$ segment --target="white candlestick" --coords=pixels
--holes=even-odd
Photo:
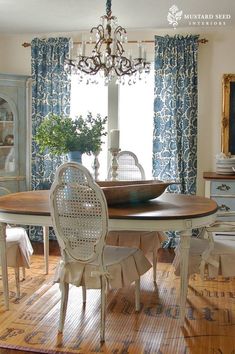
[[[82,56],[85,56],[85,48],[86,44],[84,40],[82,43]]]
[[[144,53],[144,61],[148,60],[147,59],[147,53],[145,48]]]
[[[140,41],[139,46],[139,58],[142,58],[142,45]]]
[[[110,140],[110,148],[113,149],[119,149],[119,137],[120,131],[117,129],[113,129],[112,131],[111,129]]]
[[[69,59],[72,59],[73,57],[73,43],[72,39],[70,39],[69,44]]]

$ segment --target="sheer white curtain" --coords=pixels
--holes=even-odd
[[[153,129],[153,120],[154,108],[153,104],[154,100],[154,71],[152,68],[150,75],[147,76],[146,80],[137,81],[134,85],[128,85],[120,86],[119,97],[120,97],[119,106],[119,117],[120,139],[120,146],[121,150],[130,150],[136,154],[145,171],[147,180],[152,178],[152,151]]]

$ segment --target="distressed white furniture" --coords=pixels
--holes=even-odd
[[[106,289],[111,287],[118,288],[129,285],[135,281],[136,312],[140,310],[140,276],[150,269],[151,265],[141,250],[134,248],[106,246],[105,241],[108,230],[108,209],[105,196],[101,188],[94,182],[92,177],[88,170],[80,164],[70,162],[63,164],[58,168],[55,176],[55,180],[50,191],[50,207],[53,225],[58,242],[60,246],[61,254],[61,261],[57,269],[54,281],[59,282],[61,291],[61,305],[59,327],[59,332],[63,331],[68,300],[69,284],[77,286],[83,286],[83,302],[85,302],[85,288],[101,289],[101,315],[100,338],[101,342],[105,340]]]
[[[30,264],[30,257],[33,253],[33,249],[25,229],[21,227],[10,227],[9,225],[5,225],[6,227],[5,231],[6,235],[6,248],[7,262],[8,266],[14,268],[16,284],[16,298],[19,299],[20,297],[20,267],[22,269],[23,280],[25,277],[25,268],[29,268]],[[6,195],[10,193],[8,189],[0,186],[0,196]]]
[[[108,173],[108,180],[144,180],[145,178],[145,174],[144,170],[142,166],[139,162],[137,157],[133,152],[125,150],[117,152],[116,157],[115,174],[115,178],[113,178],[114,173],[113,168],[114,168],[112,162]]]
[[[235,202],[235,175],[223,175],[213,172],[204,172],[203,176],[205,180],[205,195],[210,198],[216,201],[218,205],[217,220],[203,231],[201,238],[195,238],[191,239],[190,255],[189,260],[189,274],[200,273],[202,276],[207,275],[210,277],[217,277],[218,275],[222,275],[226,277],[235,277]],[[174,262],[177,276],[180,272],[180,250],[179,247],[176,251],[176,256]]]
[[[203,176],[205,180],[205,196],[210,198],[216,201],[218,205],[218,210],[216,222],[208,231],[213,232],[213,234],[216,239],[217,240],[226,238],[227,240],[231,240],[235,241],[235,175],[224,175],[218,174],[214,172],[204,172]]]
[[[6,74],[0,74],[0,185],[9,189],[12,193],[29,189],[30,171],[30,160],[29,156],[30,146],[30,140],[29,113],[30,89],[31,81],[30,76]]]
[[[184,322],[187,288],[188,266],[188,258],[192,229],[197,228],[204,227],[213,223],[216,219],[217,205],[213,200],[207,198],[194,196],[167,193],[154,200],[140,204],[132,205],[124,205],[116,207],[108,207],[109,223],[109,230],[123,230],[146,231],[169,231],[176,230],[180,231],[181,243],[181,247],[180,251],[181,257],[181,269],[180,306],[180,322],[182,326]],[[46,230],[52,223],[49,205],[49,191],[36,191],[22,192],[0,197],[0,239],[1,261],[3,272],[3,284],[5,307],[9,309],[8,290],[8,285],[6,256],[5,230],[4,223],[13,223],[44,226]]]
[[[218,206],[217,220],[224,222],[235,222],[235,175],[221,175],[214,172],[204,172],[203,177],[205,180],[205,197],[211,198],[217,202]]]
[[[215,231],[215,226],[211,227],[208,227],[204,229],[205,234],[203,238],[192,238],[190,248],[189,255],[189,274],[200,273],[202,277],[206,276],[210,278],[215,278],[221,275],[225,277],[235,277],[235,242],[227,239],[225,237],[218,239],[214,239],[213,234],[214,229]],[[176,255],[173,263],[175,267],[176,271],[176,275],[180,275],[180,250],[178,245],[175,251]]]
[[[14,227],[6,226],[6,236],[7,258],[7,263],[9,267],[13,267],[15,272],[16,288],[16,298],[19,299],[20,297],[20,268],[22,268],[23,279],[25,279],[25,268],[30,268],[30,257],[33,253],[33,249],[25,229],[21,227]]]
[[[112,231],[108,233],[107,240],[107,244],[113,245],[133,247],[138,247],[146,254],[150,251],[152,254],[153,278],[154,283],[156,283],[157,259],[157,252],[165,238],[164,234],[160,232],[151,232],[147,231],[143,232],[139,232],[127,230],[119,232],[117,231]],[[145,174],[144,170],[142,166],[139,162],[137,157],[132,151],[122,150],[117,155],[117,160],[116,179],[119,180],[126,181],[145,180]],[[112,179],[113,173],[113,166],[111,166],[108,175],[108,179]]]

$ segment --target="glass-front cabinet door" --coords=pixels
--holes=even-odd
[[[1,190],[11,192],[23,191],[29,189],[29,172],[30,160],[29,153],[30,149],[29,116],[29,101],[31,85],[29,85],[29,76],[4,74],[0,74],[0,196],[2,194]]]
[[[6,100],[0,97],[0,170],[2,176],[14,173],[16,168],[16,153],[14,143],[15,129],[15,125],[14,116],[10,106]]]

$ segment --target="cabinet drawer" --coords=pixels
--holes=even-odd
[[[234,212],[234,216],[235,214],[235,196],[233,197],[228,198],[224,197],[213,197],[212,195],[211,199],[215,200],[218,205],[218,213]]]
[[[222,180],[220,181],[213,181],[211,184],[211,195],[235,195],[235,181],[230,181]]]
[[[235,220],[235,216],[232,212],[230,215],[227,211],[227,214],[225,213],[222,214],[224,215],[220,214],[219,215],[219,210],[217,216],[216,220],[223,222],[233,222],[233,224]],[[221,231],[220,232],[221,234]]]

